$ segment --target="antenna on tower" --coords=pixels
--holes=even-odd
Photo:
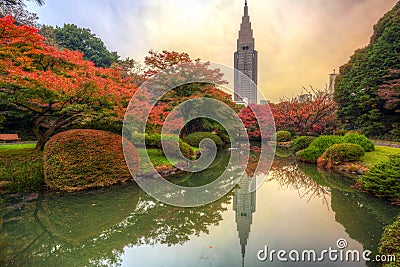
[[[245,0],[245,6],[247,6],[247,0]]]

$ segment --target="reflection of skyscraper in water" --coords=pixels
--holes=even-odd
[[[237,228],[240,243],[241,247],[242,260],[242,264],[244,267],[244,261],[246,245],[249,238],[251,228],[252,220],[252,216],[255,211],[256,205],[256,191],[252,192],[249,192],[249,187],[251,180],[249,177],[245,176],[238,182],[239,187],[235,191],[233,198],[233,210],[235,211]]]

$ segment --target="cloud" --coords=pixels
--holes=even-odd
[[[303,86],[312,85],[319,88],[324,87],[328,81],[328,73],[346,62],[354,50],[366,45],[372,33],[372,28],[379,18],[394,6],[397,0],[339,0],[335,1],[317,0],[283,0],[275,1],[249,0],[249,10],[256,41],[256,48],[259,52],[259,85],[268,99],[276,101],[284,94],[289,97],[300,93]],[[37,12],[42,22],[51,25],[67,23],[74,23],[80,26],[89,28],[102,39],[110,50],[115,50],[122,56],[142,60],[149,49],[160,50],[164,49],[187,52],[194,58],[199,58],[232,66],[237,37],[243,11],[243,1],[219,0],[167,0],[117,1],[105,0],[48,1],[42,8],[29,3],[29,8]]]

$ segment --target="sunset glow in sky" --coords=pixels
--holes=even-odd
[[[311,86],[322,89],[328,82],[328,74],[346,62],[355,50],[368,44],[373,26],[397,1],[391,0],[248,0],[249,12],[256,41],[256,48],[259,52],[259,86],[267,99],[276,102],[284,95],[288,97],[301,93],[303,87]],[[108,49],[118,52],[123,58],[128,57],[142,61],[149,50],[171,50],[188,53],[191,57],[233,66],[233,54],[236,49],[236,41],[243,11],[244,0],[88,0],[47,0],[42,8],[30,2],[27,9],[38,14],[40,23],[61,26],[65,23],[74,23],[81,27],[89,28],[104,41]]]

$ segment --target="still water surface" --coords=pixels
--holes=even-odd
[[[318,170],[315,166],[298,164],[290,157],[277,157],[267,179],[258,191],[250,193],[245,190],[248,180],[242,179],[239,185],[222,199],[205,206],[193,208],[182,208],[169,206],[154,200],[134,185],[122,186],[76,194],[48,193],[38,196],[2,196],[1,205],[0,266],[7,266],[244,266],[367,266],[366,262],[352,263],[326,261],[317,263],[286,262],[270,261],[262,262],[257,259],[257,252],[266,246],[270,249],[298,250],[313,249],[319,252],[330,247],[337,250],[336,241],[342,237],[348,242],[347,249],[363,250],[368,249],[375,252],[384,226],[391,223],[400,210],[386,202],[356,191],[350,188],[352,181],[339,175]],[[187,186],[198,186],[210,180],[226,165],[228,153],[222,151],[208,172],[192,175],[185,174],[173,178],[176,183]]]

